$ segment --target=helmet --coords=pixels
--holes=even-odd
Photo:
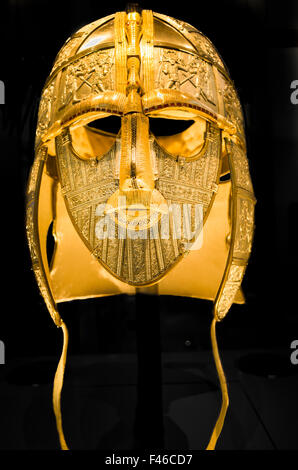
[[[62,448],[67,449],[62,428],[60,401],[68,338],[67,329],[58,312],[57,304],[64,301],[126,293],[149,292],[161,295],[189,296],[213,301],[212,344],[223,395],[222,408],[208,447],[214,448],[221,429],[228,404],[227,388],[216,345],[215,324],[224,318],[233,303],[244,303],[241,284],[252,247],[255,199],[247,161],[243,114],[237,92],[224,63],[212,43],[199,31],[188,24],[164,15],[132,7],[85,26],[68,39],[58,55],[42,92],[36,132],[35,159],[32,167],[27,190],[27,232],[34,273],[42,295],[55,324],[63,329],[65,341],[54,384],[54,408]],[[52,260],[47,260],[46,243],[49,227],[53,227],[55,248]],[[106,122],[118,119],[118,129],[105,128]]]

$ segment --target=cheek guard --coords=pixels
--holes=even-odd
[[[57,304],[65,301],[125,293],[144,292],[154,284],[156,294],[189,296],[213,301],[213,319],[211,327],[212,346],[222,392],[222,407],[207,449],[214,449],[223,424],[228,404],[228,391],[217,348],[215,325],[225,317],[233,302],[244,303],[241,284],[252,247],[255,199],[248,166],[242,110],[234,85],[222,60],[210,41],[192,26],[164,15],[144,10],[117,13],[85,26],[68,40],[58,55],[42,94],[37,125],[35,158],[28,183],[27,198],[27,234],[35,277],[52,319],[64,332],[64,344],[54,383],[53,399],[55,416],[62,449],[68,449],[63,433],[60,402],[68,340],[67,327],[59,315]],[[176,120],[192,122],[187,129],[172,135],[155,135],[149,126],[156,118],[169,120],[169,129]],[[96,128],[107,116],[117,116],[121,122],[118,134]],[[53,222],[55,245],[53,259],[47,260],[46,243],[49,228]]]

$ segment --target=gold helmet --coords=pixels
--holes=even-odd
[[[85,26],[68,39],[58,55],[42,93],[37,124],[35,158],[28,183],[27,231],[34,272],[41,292],[55,324],[63,329],[65,342],[54,384],[54,407],[62,449],[67,449],[61,423],[60,400],[68,338],[67,329],[58,312],[57,303],[70,300],[142,292],[163,295],[177,295],[212,300],[214,304],[214,317],[211,330],[212,343],[223,394],[222,408],[208,447],[214,448],[221,429],[228,404],[227,388],[217,349],[215,330],[215,322],[222,320],[234,302],[244,303],[241,284],[252,246],[255,200],[247,161],[243,114],[235,87],[223,62],[212,43],[200,32],[188,24],[153,11],[131,8],[124,12],[119,12]],[[55,250],[51,260],[47,259],[46,240],[51,225],[55,242]],[[119,132],[107,131],[103,125],[111,115],[119,119]],[[162,133],[162,123],[167,123],[167,133]],[[177,122],[183,126],[177,131]]]

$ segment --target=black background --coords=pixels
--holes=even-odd
[[[290,83],[298,77],[298,1],[230,0],[201,2],[185,1],[177,3],[166,1],[149,1],[139,2],[143,7],[184,20],[205,33],[217,47],[227,66],[238,90],[245,114],[250,167],[257,200],[255,242],[243,285],[247,303],[243,306],[234,305],[226,318],[218,327],[218,339],[221,350],[244,350],[260,348],[264,351],[276,351],[289,362],[291,341],[298,339],[297,285],[298,155],[298,106],[290,102]],[[1,199],[1,291],[0,338],[6,345],[6,362],[21,357],[59,356],[61,346],[60,339],[38,291],[31,268],[24,227],[25,191],[29,170],[34,158],[34,138],[40,94],[57,53],[67,38],[85,24],[125,8],[125,2],[80,0],[12,0],[1,3],[1,47],[0,78],[5,84],[5,105],[0,105]],[[140,347],[137,340],[147,330],[157,343],[155,350],[147,339],[144,355],[159,355],[159,346],[163,352],[201,351],[210,349],[209,328],[211,317],[211,303],[197,300],[165,297],[157,300],[120,297],[77,302],[61,305],[61,314],[69,326],[71,335],[70,354],[82,354],[135,353]]]

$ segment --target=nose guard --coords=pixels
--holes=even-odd
[[[150,151],[149,130],[149,121],[148,117],[141,113],[134,112],[122,117],[121,134],[120,165],[119,174],[119,189],[109,199],[104,213],[112,217],[111,223],[115,223],[124,229],[127,228],[128,232],[148,229],[157,223],[163,213],[167,213],[167,205],[165,200],[159,191],[155,189],[152,155]]]

